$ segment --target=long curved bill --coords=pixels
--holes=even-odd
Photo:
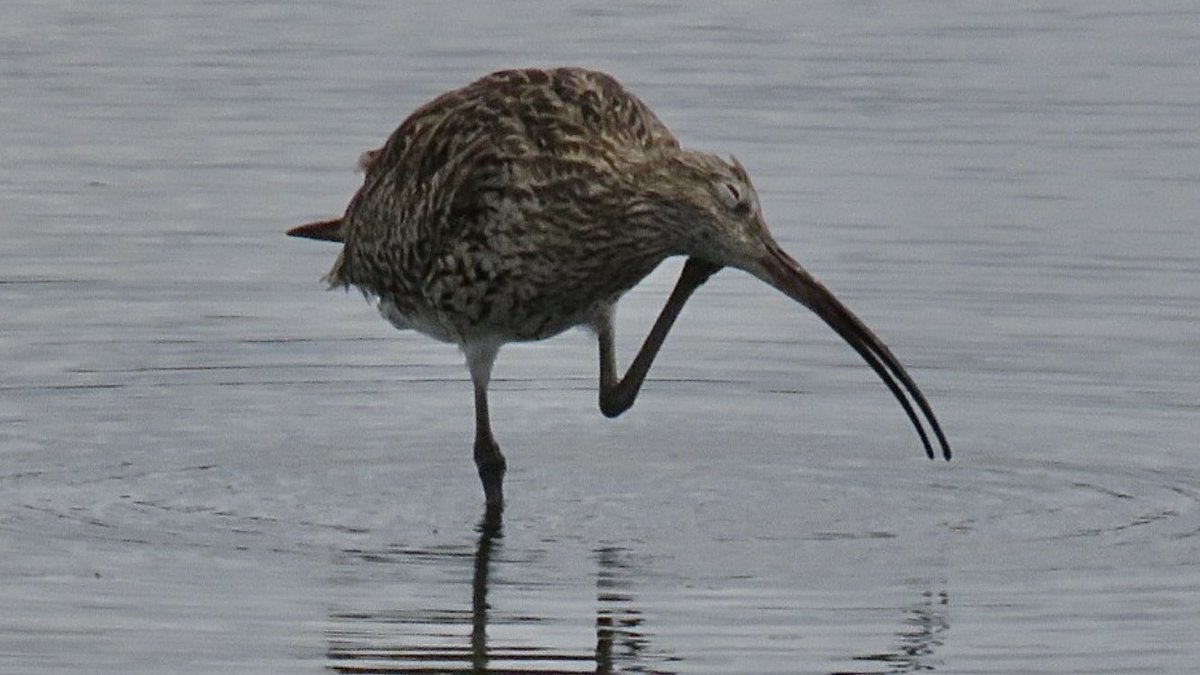
[[[768,281],[781,291],[818,315],[860,355],[880,377],[901,405],[917,431],[929,458],[934,458],[934,451],[925,427],[913,406],[914,401],[939,442],[945,460],[951,459],[951,449],[937,419],[923,394],[888,347],[826,288],[806,271],[774,242],[767,243],[768,253],[759,260]]]

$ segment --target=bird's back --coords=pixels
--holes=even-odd
[[[366,155],[364,184],[351,202],[344,217],[345,249],[328,278],[335,285],[355,285],[395,305],[398,314],[464,325],[482,323],[502,312],[515,324],[525,322],[528,334],[511,337],[532,340],[561,330],[578,308],[563,307],[580,301],[555,290],[594,283],[595,271],[572,265],[572,247],[586,247],[590,238],[601,250],[619,250],[606,240],[618,234],[579,230],[615,219],[602,211],[614,205],[631,158],[678,149],[678,142],[648,107],[607,74],[575,68],[499,71],[441,96],[418,109],[399,126],[383,147]],[[623,292],[650,270],[625,264],[632,279],[619,278],[578,292],[587,297]],[[583,251],[578,259],[582,264],[596,258],[595,253]],[[529,316],[513,315],[519,305]]]

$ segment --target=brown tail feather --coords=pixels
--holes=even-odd
[[[344,241],[341,229],[343,224],[343,219],[339,218],[331,220],[310,223],[293,228],[286,232],[287,236],[292,236],[326,241],[339,242]]]

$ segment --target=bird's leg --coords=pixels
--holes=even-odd
[[[497,343],[486,342],[463,345],[474,387],[475,423],[474,459],[484,489],[486,502],[489,510],[503,507],[503,480],[506,470],[506,462],[492,433],[488,411],[487,392],[492,368],[499,347]]]
[[[481,388],[477,385],[475,391],[476,425],[476,433],[474,445],[474,458],[483,487],[488,508],[501,506],[503,502],[503,480],[506,470],[506,462],[492,434],[488,415],[486,386]]]
[[[617,381],[614,328],[610,319],[599,327],[600,388],[599,403],[604,416],[613,417],[620,415],[632,406],[652,363],[672,326],[690,295],[722,266],[697,258],[689,258],[675,287],[638,353],[624,376]]]

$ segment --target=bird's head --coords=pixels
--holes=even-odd
[[[655,177],[638,187],[647,192],[671,238],[686,254],[755,273],[756,261],[767,253],[767,247],[773,240],[763,220],[756,191],[745,168],[733,157],[727,161],[715,155],[689,151],[683,151],[664,158],[656,167]]]
[[[951,458],[949,445],[925,397],[897,359],[883,342],[824,286],[778,245],[763,220],[756,191],[746,171],[736,159],[724,160],[714,155],[682,151],[661,161],[654,180],[643,186],[657,203],[658,221],[676,245],[676,252],[706,261],[718,267],[727,266],[743,270],[769,284],[815,313],[852,347],[878,374],[900,403],[917,430],[929,456],[934,455],[930,438],[917,414],[918,408],[936,437],[945,459]]]

